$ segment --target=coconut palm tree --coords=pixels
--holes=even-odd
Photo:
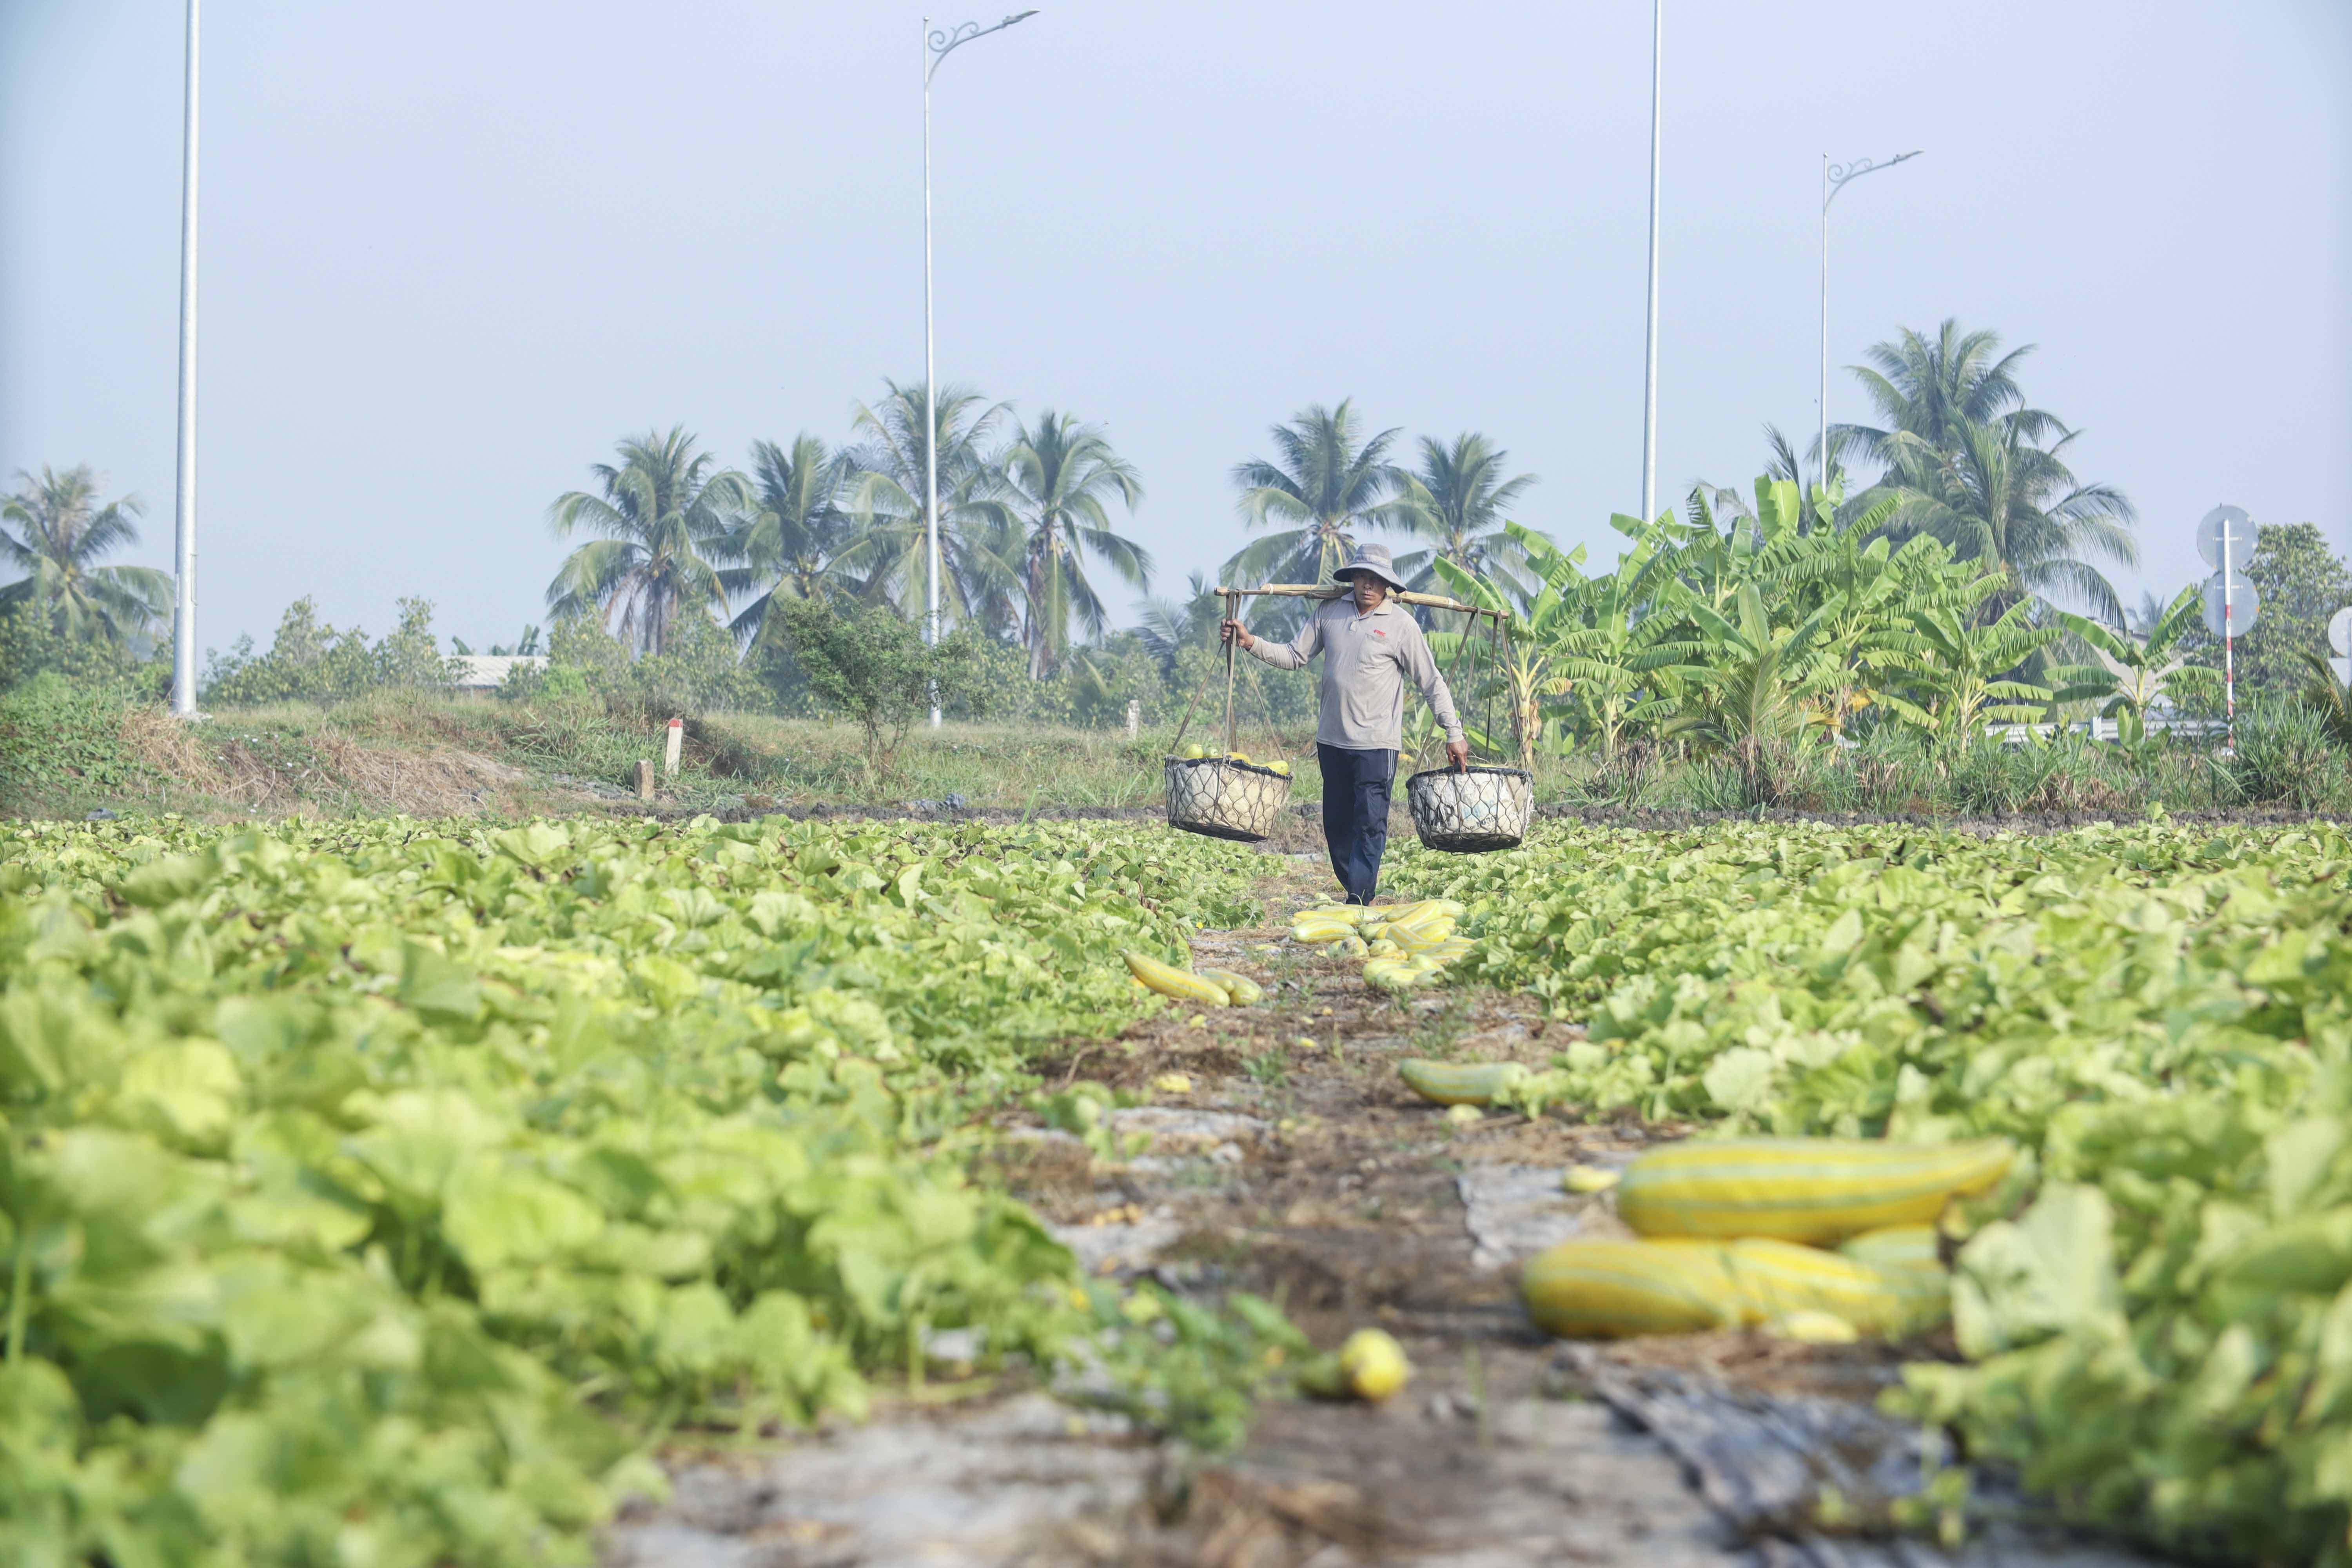
[[[2161,621],[2167,609],[2167,604],[2151,591],[2143,589],[2137,607],[2127,610],[2125,629],[2134,637],[2146,639]]]
[[[135,494],[100,506],[98,493],[103,481],[85,464],[58,472],[44,465],[37,478],[20,469],[18,490],[0,500],[0,521],[16,525],[16,535],[0,527],[0,563],[20,569],[26,576],[0,589],[0,609],[30,605],[62,636],[120,642],[152,632],[169,618],[173,579],[153,568],[98,564],[102,556],[138,541],[134,520],[143,509]]]
[[[1953,445],[1942,447],[1907,430],[1895,431],[1885,443],[1890,469],[1867,500],[1891,494],[1897,502],[1885,527],[1898,541],[1927,533],[1950,545],[1957,560],[1975,562],[2006,580],[2000,592],[1986,601],[1982,614],[1995,616],[2028,597],[2059,608],[2067,600],[2111,626],[2123,623],[2124,611],[2114,586],[2092,561],[2098,558],[2126,566],[2137,563],[2137,546],[2129,529],[2137,515],[2130,501],[2112,485],[2079,483],[2062,458],[2078,433],[2064,430],[2046,447],[2036,444],[2035,430],[2055,426],[2043,416],[2019,410],[1982,422],[1962,416],[1948,427]]]
[[[1019,537],[1022,631],[1033,679],[1048,675],[1067,647],[1070,622],[1074,615],[1091,637],[1100,637],[1108,625],[1103,601],[1086,574],[1085,558],[1090,553],[1133,588],[1147,587],[1151,562],[1146,551],[1113,530],[1106,503],[1116,498],[1131,513],[1144,493],[1137,470],[1113,449],[1100,430],[1048,408],[1032,423],[1017,425],[1014,439],[996,461],[987,494],[1003,508]]]
[[[2040,444],[2064,429],[2052,415],[2027,406],[2014,370],[2034,348],[2029,344],[2000,355],[2000,335],[1989,330],[1962,332],[1954,318],[1944,321],[1933,342],[1906,328],[1896,341],[1874,344],[1865,355],[1875,368],[1852,367],[1878,411],[1882,426],[1831,426],[1832,453],[1854,450],[1870,460],[1892,467],[1895,437],[1906,434],[1939,449],[1958,449],[1965,429],[2007,417],[2028,443]]]
[[[719,574],[731,600],[756,588],[760,591],[734,618],[732,628],[740,639],[757,635],[776,598],[810,599],[827,592],[857,590],[840,568],[842,552],[855,541],[856,527],[845,504],[852,472],[846,453],[830,452],[820,438],[803,433],[787,450],[768,440],[753,443],[753,477],[757,489],[757,511],[738,526],[735,551],[744,563]]]
[[[609,628],[642,652],[658,655],[669,640],[680,610],[725,605],[719,567],[740,562],[739,526],[758,506],[751,482],[737,470],[713,470],[714,457],[698,450],[695,437],[676,426],[619,442],[620,465],[593,465],[602,495],[572,490],[559,498],[549,510],[551,528],[561,540],[582,529],[602,536],[574,549],[547,590],[547,607],[558,616],[600,612]]]
[[[1007,635],[1017,622],[1019,568],[1007,511],[987,494],[996,477],[982,447],[1010,405],[989,402],[973,387],[955,383],[939,389],[932,408],[940,504],[940,591],[943,620],[971,620],[991,636]],[[927,579],[925,520],[926,465],[924,385],[886,380],[887,395],[876,405],[856,405],[852,417],[860,442],[850,450],[851,479],[847,505],[861,536],[843,552],[841,563],[868,584],[868,596],[887,595],[910,615],[919,615]]]
[[[1356,546],[1356,529],[1392,522],[1390,503],[1401,479],[1386,455],[1400,432],[1393,428],[1365,436],[1351,400],[1343,400],[1334,408],[1311,405],[1287,424],[1271,427],[1278,459],[1252,458],[1236,466],[1232,476],[1241,490],[1239,508],[1245,526],[1253,530],[1291,524],[1251,543],[1225,564],[1228,582],[1323,583]]]
[[[1398,494],[1385,515],[1400,529],[1428,546],[1396,557],[1396,564],[1413,591],[1436,591],[1435,560],[1445,559],[1475,576],[1494,580],[1516,598],[1528,590],[1527,552],[1504,527],[1506,511],[1538,478],[1530,472],[1506,477],[1508,455],[1480,433],[1465,431],[1449,445],[1427,437],[1420,438],[1421,464],[1418,471],[1398,475]]]
[[[1214,647],[1225,605],[1207,576],[1196,571],[1189,574],[1186,596],[1182,600],[1146,599],[1139,608],[1138,634],[1148,652],[1171,674],[1179,654],[1187,647]]]

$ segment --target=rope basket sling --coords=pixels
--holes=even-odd
[[[1289,799],[1292,780],[1286,772],[1260,764],[1215,756],[1191,758],[1170,754],[1164,761],[1167,820],[1171,827],[1206,837],[1241,842],[1258,842],[1272,835]],[[1226,752],[1234,752],[1236,739],[1234,708],[1234,646],[1226,645]],[[1202,691],[1197,689],[1178,731],[1175,745],[1180,746]],[[1238,615],[1238,594],[1228,595],[1228,616]]]
[[[1291,778],[1266,767],[1213,757],[1192,759],[1171,756],[1165,762],[1167,818],[1171,827],[1208,837],[1244,842],[1262,841],[1272,833],[1290,794]]]
[[[1443,768],[1415,771],[1406,782],[1407,806],[1419,839],[1429,849],[1454,853],[1486,853],[1516,847],[1526,837],[1533,814],[1532,773],[1528,768],[1474,763],[1463,769]],[[1501,621],[1496,619],[1493,644],[1496,670],[1489,672],[1486,734],[1491,737],[1493,677],[1501,667]],[[1458,677],[1474,637],[1466,629],[1454,658],[1454,674]],[[1517,702],[1511,703],[1514,731],[1520,721]]]
[[[1532,816],[1532,781],[1528,770],[1475,763],[1465,770],[1437,769],[1415,773],[1407,782],[1407,804],[1417,835],[1424,847],[1444,852],[1480,853],[1516,847],[1524,838]]]

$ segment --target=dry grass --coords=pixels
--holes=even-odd
[[[184,796],[175,804],[205,818],[320,813],[400,814],[413,816],[516,815],[548,804],[527,771],[446,742],[451,729],[471,740],[478,726],[446,724],[421,704],[373,704],[365,710],[320,714],[316,710],[298,710],[299,729],[273,710],[236,714],[228,721],[194,727],[156,708],[126,709],[121,721],[121,741],[125,755]]]
[[[144,768],[159,776],[183,782],[192,790],[216,795],[227,795],[232,787],[230,778],[215,763],[194,729],[163,707],[126,707],[121,717],[121,740],[126,754]]]
[[[506,786],[528,779],[522,772],[474,753],[444,750],[415,752],[371,747],[331,729],[314,737],[313,748],[330,772],[371,809],[415,816],[460,816],[489,810],[504,813],[512,808]]]

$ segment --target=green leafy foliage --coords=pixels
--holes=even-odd
[[[156,650],[142,658],[122,640],[101,636],[76,635],[62,629],[37,604],[22,603],[0,607],[0,693],[21,689],[44,675],[60,677],[91,691],[109,690],[159,701],[169,691],[169,651]]]
[[[1081,1399],[1127,1415],[1146,1431],[1178,1439],[1198,1450],[1215,1452],[1233,1448],[1246,1436],[1254,1403],[1291,1380],[1312,1346],[1273,1303],[1244,1292],[1233,1293],[1220,1310],[1189,1300],[1149,1282],[1124,1297],[1097,1287],[1091,1296],[1098,1355]]]
[[[121,686],[108,682],[76,681],[51,670],[20,687],[0,693],[0,797],[13,801],[63,778],[99,791],[119,789],[145,779],[147,772],[123,744],[122,725],[132,695]]]
[[[552,627],[548,662],[544,667],[519,665],[510,669],[499,695],[522,701],[598,703],[614,718],[656,725],[674,716],[691,717],[717,711],[761,712],[775,707],[772,696],[757,671],[740,659],[733,637],[707,612],[693,610],[680,614],[671,625],[661,650],[635,657],[592,616],[562,616]]]
[[[587,824],[373,823],[217,831],[165,819],[141,826],[13,826],[0,840],[0,1268],[7,1289],[0,1409],[0,1557],[14,1563],[522,1563],[574,1559],[617,1490],[643,1483],[642,1445],[670,1421],[744,1426],[864,1409],[871,1378],[918,1363],[926,1333],[977,1326],[991,1355],[1049,1363],[1097,1331],[1066,1252],[1020,1205],[969,1178],[977,1115],[1034,1085],[1022,1067],[1033,1048],[1160,1006],[1114,960],[1127,947],[1177,952],[1184,922],[1248,920],[1248,856],[1227,846],[1123,829]],[[1231,1402],[1178,1382],[1168,1406],[1180,1428],[1224,1431]]]
[[[2011,579],[1982,560],[1956,561],[1952,545],[1928,534],[1890,538],[1900,503],[1888,494],[1852,510],[1842,529],[1806,528],[1807,519],[1837,514],[1843,496],[1835,487],[1802,502],[1794,481],[1766,476],[1756,480],[1754,510],[1728,492],[1695,491],[1687,518],[1611,518],[1630,543],[1611,571],[1587,575],[1581,549],[1566,552],[1515,524],[1506,526],[1530,582],[1513,603],[1501,589],[1445,561],[1433,569],[1450,592],[1471,605],[1511,612],[1511,648],[1479,689],[1456,694],[1475,704],[1488,696],[1509,705],[1529,757],[1591,750],[1603,777],[1629,786],[1663,747],[1723,761],[1738,781],[1725,806],[1772,805],[1801,797],[1824,755],[1877,731],[1915,732],[1963,747],[1992,723],[2048,718],[2053,691],[2029,677],[2063,628],[2041,624],[2039,604],[2010,593]],[[1717,521],[1716,500],[1733,510],[1727,526]],[[2186,690],[2197,679],[2168,668]]]
[[[2059,618],[2091,652],[2095,664],[2061,668],[2052,672],[2066,685],[2055,694],[2061,701],[2088,700],[2100,702],[2103,715],[2120,718],[2133,744],[2144,743],[2148,711],[2177,695],[2197,694],[2209,697],[2218,689],[2219,672],[2189,663],[2179,644],[2200,620],[2202,596],[2197,584],[2184,588],[2156,617],[2139,638],[2075,615],[2062,613]]]
[[[1408,852],[1396,879],[1406,890],[1464,900],[1477,950],[1455,972],[1533,992],[1589,1032],[1517,1091],[1519,1100],[1716,1121],[1727,1129],[1928,1140],[2001,1133],[2028,1153],[1959,1255],[1955,1324],[1969,1363],[1910,1368],[1906,1408],[1959,1429],[1972,1456],[2009,1463],[2074,1517],[2147,1536],[2169,1549],[2247,1562],[2346,1564],[2352,1495],[2352,840],[2338,829],[2202,832],[2150,825],[2042,836],[1744,824],[1671,836],[1549,829],[1516,852],[1465,859]]]
[[[372,645],[358,626],[341,631],[318,619],[316,603],[307,595],[287,608],[268,654],[255,654],[249,637],[239,637],[226,658],[212,652],[200,686],[205,702],[231,706],[262,704],[295,699],[331,701],[384,689],[446,689],[453,679],[450,662],[440,651],[431,626],[432,605],[417,598],[401,598],[397,628]]]
[[[976,633],[963,627],[928,645],[915,624],[878,605],[841,607],[819,599],[781,601],[773,606],[772,625],[782,626],[776,656],[795,665],[809,691],[826,710],[857,723],[866,733],[868,762],[877,774],[888,774],[912,721],[935,701],[971,710],[986,693],[979,674],[981,642]]]

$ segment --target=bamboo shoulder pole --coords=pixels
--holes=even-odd
[[[1240,589],[1220,586],[1214,591],[1221,595],[1296,596],[1331,601],[1347,595],[1350,590],[1340,584],[1268,584],[1254,589]],[[1493,617],[1502,620],[1510,619],[1510,611],[1472,605],[1448,597],[1396,589],[1391,596],[1403,604]]]

